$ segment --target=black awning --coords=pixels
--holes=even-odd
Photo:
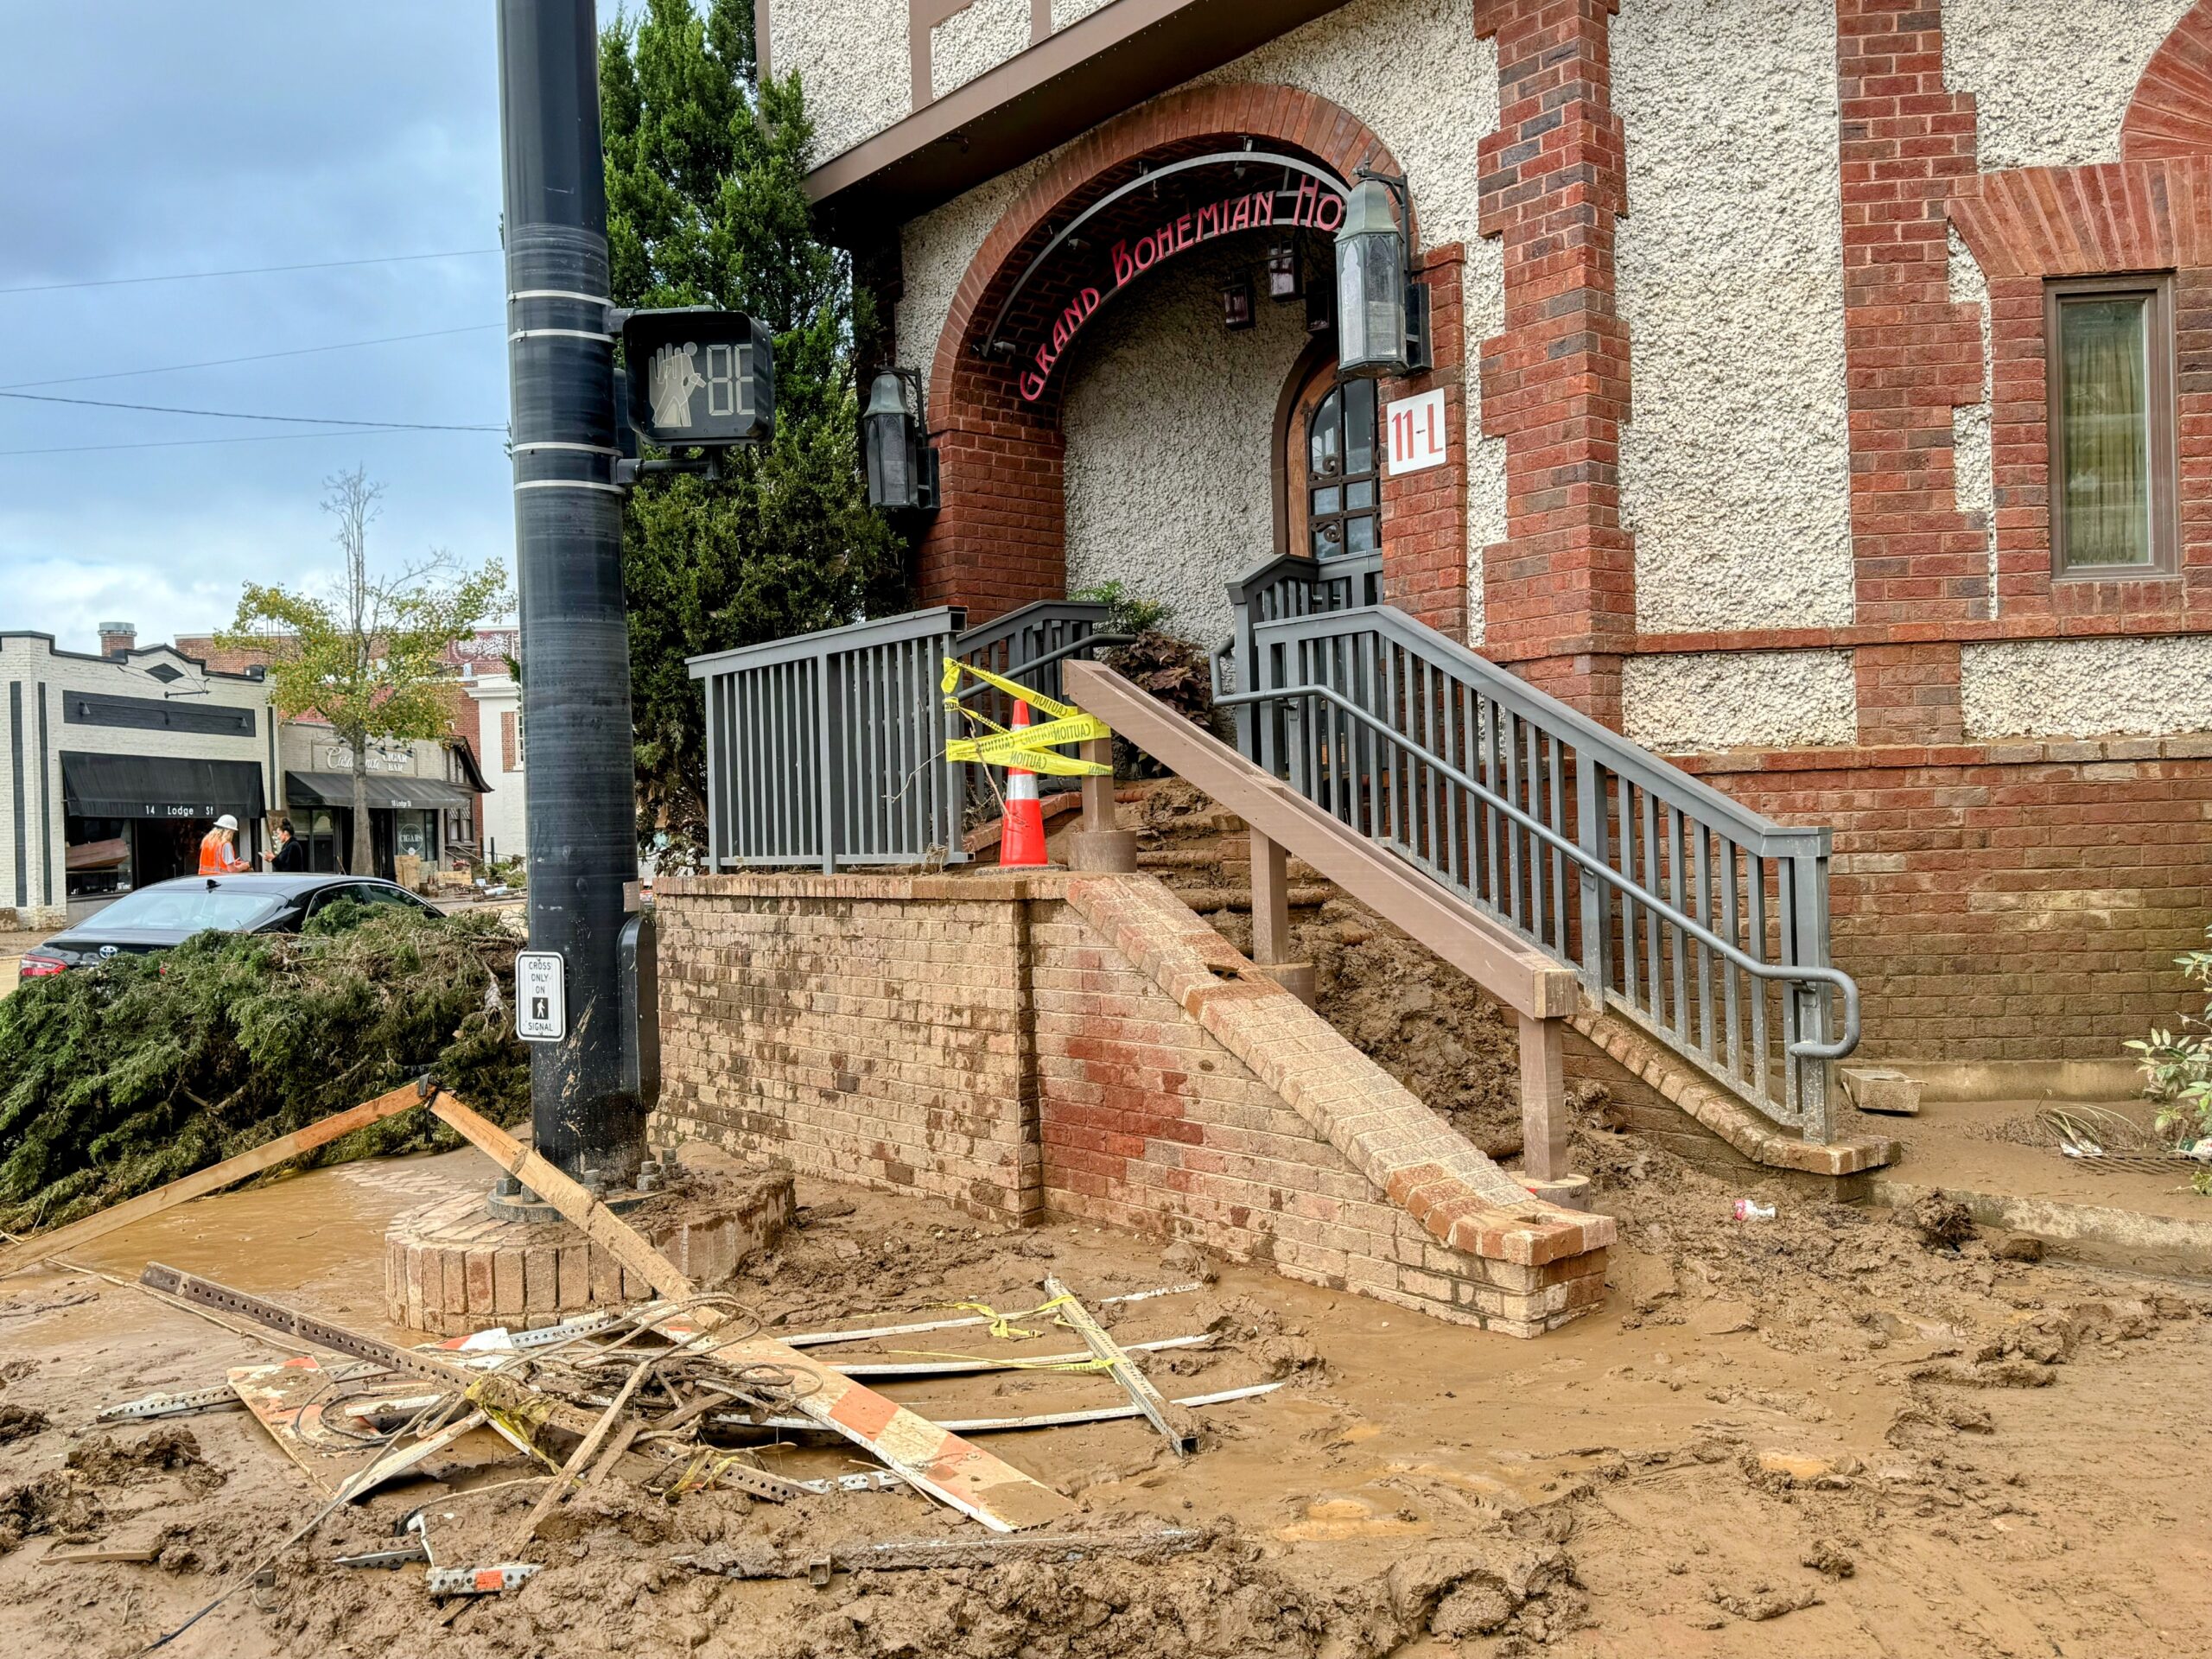
[[[263,814],[264,807],[261,767],[254,762],[63,752],[61,755],[66,812],[82,817],[212,819],[227,812],[245,821]]]
[[[428,810],[467,809],[472,806],[475,793],[460,785],[435,779],[372,773],[365,778],[367,802],[371,810]],[[290,805],[319,805],[350,809],[353,803],[353,779],[350,773],[322,772],[289,772],[286,775],[286,798]]]

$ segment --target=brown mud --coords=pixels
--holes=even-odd
[[[1623,1229],[1605,1308],[1556,1335],[1521,1343],[1226,1263],[1201,1291],[1102,1311],[1125,1341],[1216,1330],[1215,1347],[1156,1355],[1147,1366],[1171,1395],[1284,1379],[1272,1395],[1205,1409],[1200,1452],[1181,1463],[1139,1421],[990,1437],[993,1450],[1077,1499],[1084,1527],[1204,1526],[1205,1548],[1159,1560],[836,1575],[828,1587],[712,1577],[676,1560],[771,1552],[804,1560],[844,1540],[981,1536],[980,1529],[905,1492],[841,1494],[774,1505],[713,1491],[670,1503],[616,1482],[582,1493],[532,1549],[540,1575],[441,1624],[416,1569],[337,1568],[333,1555],[392,1546],[397,1522],[422,1504],[441,1563],[497,1560],[540,1487],[503,1443],[474,1437],[283,1554],[265,1588],[250,1573],[319,1503],[294,1467],[242,1412],[94,1429],[99,1406],[162,1388],[195,1388],[284,1352],[85,1274],[23,1274],[15,1292],[50,1309],[7,1324],[4,1402],[52,1423],[0,1449],[0,1640],[24,1655],[130,1656],[232,1585],[241,1589],[164,1653],[243,1659],[283,1655],[896,1656],[1364,1659],[1368,1656],[2063,1656],[2115,1659],[2201,1650],[2212,1610],[2210,1295],[2201,1287],[2000,1259],[1986,1236],[1936,1245],[1885,1212],[1809,1204],[1777,1187],[1774,1221],[1733,1221],[1731,1189],[1633,1140],[1589,1127],[1576,1150]],[[731,1286],[772,1325],[821,1328],[979,1302],[1018,1317],[1055,1272],[1088,1299],[1187,1277],[1190,1249],[1064,1224],[1002,1233],[935,1205],[802,1182],[800,1227]],[[129,1276],[148,1258],[168,1260],[375,1331],[381,1225],[401,1208],[489,1179],[489,1165],[461,1154],[342,1166],[199,1203],[102,1242],[86,1265]],[[887,1385],[903,1400],[943,1417],[1071,1408],[1114,1399],[1100,1376],[1030,1372]],[[997,1345],[976,1327],[868,1344],[877,1353],[980,1352]],[[813,1445],[765,1451],[765,1465],[802,1478],[857,1467],[842,1451]],[[55,1551],[135,1548],[149,1562],[47,1563]],[[1080,1346],[1037,1315],[1017,1354]]]

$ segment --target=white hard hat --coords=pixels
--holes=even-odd
[[[232,815],[224,814],[216,820],[217,829],[236,831],[238,827],[238,822]]]

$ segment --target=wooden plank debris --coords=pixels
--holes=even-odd
[[[782,1342],[759,1335],[735,1341],[716,1340],[710,1332],[725,1321],[714,1309],[703,1306],[687,1310],[687,1317],[710,1332],[699,1346],[732,1365],[781,1365],[811,1386],[794,1402],[804,1416],[862,1446],[921,1490],[996,1531],[1012,1531],[1046,1524],[1075,1512],[1074,1503],[1011,1465]],[[698,1297],[698,1288],[659,1252],[567,1175],[448,1093],[433,1101],[433,1111],[565,1217],[663,1298],[683,1304]]]
[[[1154,1557],[1186,1553],[1206,1545],[1212,1535],[1202,1528],[1161,1528],[1134,1534],[1052,1534],[995,1538],[911,1538],[835,1546],[819,1554],[788,1554],[771,1551],[718,1549],[701,1555],[676,1557],[677,1564],[739,1580],[808,1578],[819,1586],[836,1572],[998,1567],[1026,1562],[1073,1564],[1110,1557]]]
[[[0,1253],[0,1276],[9,1275],[56,1255],[267,1170],[381,1120],[423,1104],[420,1084],[412,1083],[250,1150],[53,1230],[26,1237]]]
[[[1187,1457],[1197,1443],[1196,1425],[1173,1408],[1128,1355],[1059,1279],[1048,1275],[1044,1283],[1048,1296],[1059,1305],[1059,1319],[1083,1338],[1093,1357],[1103,1363],[1152,1426],[1166,1441],[1178,1458]]]
[[[995,1322],[992,1317],[979,1314],[957,1318],[861,1329],[793,1333],[773,1332],[781,1341],[794,1348],[893,1338],[954,1329],[988,1325]],[[1206,1287],[1199,1281],[1191,1281],[1099,1299],[1099,1306],[1120,1305],[1198,1292]]]
[[[941,1421],[939,1427],[961,1434],[1028,1430],[1096,1423],[1142,1416],[1142,1411],[1135,1402],[1038,1414]],[[1175,1399],[1171,1403],[1178,1407],[1196,1408],[1262,1396],[1282,1388],[1281,1381]],[[741,1414],[726,1414],[711,1419],[719,1427],[737,1428],[750,1427],[786,1433],[804,1431],[816,1427],[805,1418],[778,1415],[756,1423]]]

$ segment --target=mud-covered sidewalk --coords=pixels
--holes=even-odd
[[[543,1489],[505,1444],[480,1433],[326,1525],[162,1651],[182,1655],[767,1656],[1281,1656],[1332,1659],[1383,1654],[2164,1656],[2198,1649],[2212,1625],[2212,1296],[2198,1287],[2002,1257],[2002,1239],[1934,1243],[1885,1212],[1780,1202],[1775,1221],[1734,1221],[1730,1190],[1624,1138],[1592,1131],[1578,1150],[1624,1227],[1605,1307],[1556,1335],[1522,1343],[1086,1228],[985,1232],[944,1208],[803,1183],[801,1226],[731,1287],[774,1328],[866,1325],[885,1313],[925,1319],[961,1301],[1031,1309],[1049,1272],[1088,1300],[1218,1272],[1203,1288],[1107,1310],[1123,1344],[1211,1332],[1212,1344],[1152,1356],[1149,1374],[1178,1398],[1281,1381],[1274,1393],[1203,1409],[1200,1451],[1179,1463],[1141,1421],[989,1436],[991,1450],[1077,1500],[1090,1525],[1135,1519],[1209,1529],[1204,1548],[1161,1559],[838,1574],[829,1582],[729,1580],[701,1568],[748,1551],[813,1557],[845,1541],[982,1533],[906,1491],[858,1491],[771,1504],[724,1491],[659,1500],[616,1481],[581,1492],[537,1541],[544,1571],[508,1595],[441,1606],[424,1594],[421,1568],[346,1569],[332,1557],[392,1546],[397,1520],[421,1506],[442,1561],[484,1556]],[[112,1430],[88,1427],[99,1408],[156,1389],[201,1387],[288,1352],[89,1274],[40,1271],[0,1285],[0,1641],[22,1655],[134,1655],[246,1574],[321,1502],[249,1415],[226,1411]],[[200,1202],[99,1242],[83,1263],[128,1280],[157,1259],[367,1330],[380,1330],[382,1228],[401,1209],[485,1183],[489,1166],[470,1154],[344,1166]],[[1112,1404],[1104,1376],[1020,1372],[879,1385],[942,1421]],[[873,1344],[879,1357],[1004,1350],[974,1327]],[[770,1451],[768,1466],[800,1478],[856,1468],[842,1452]],[[1065,1351],[1047,1315],[1014,1353]],[[105,1549],[151,1561],[56,1561]]]

